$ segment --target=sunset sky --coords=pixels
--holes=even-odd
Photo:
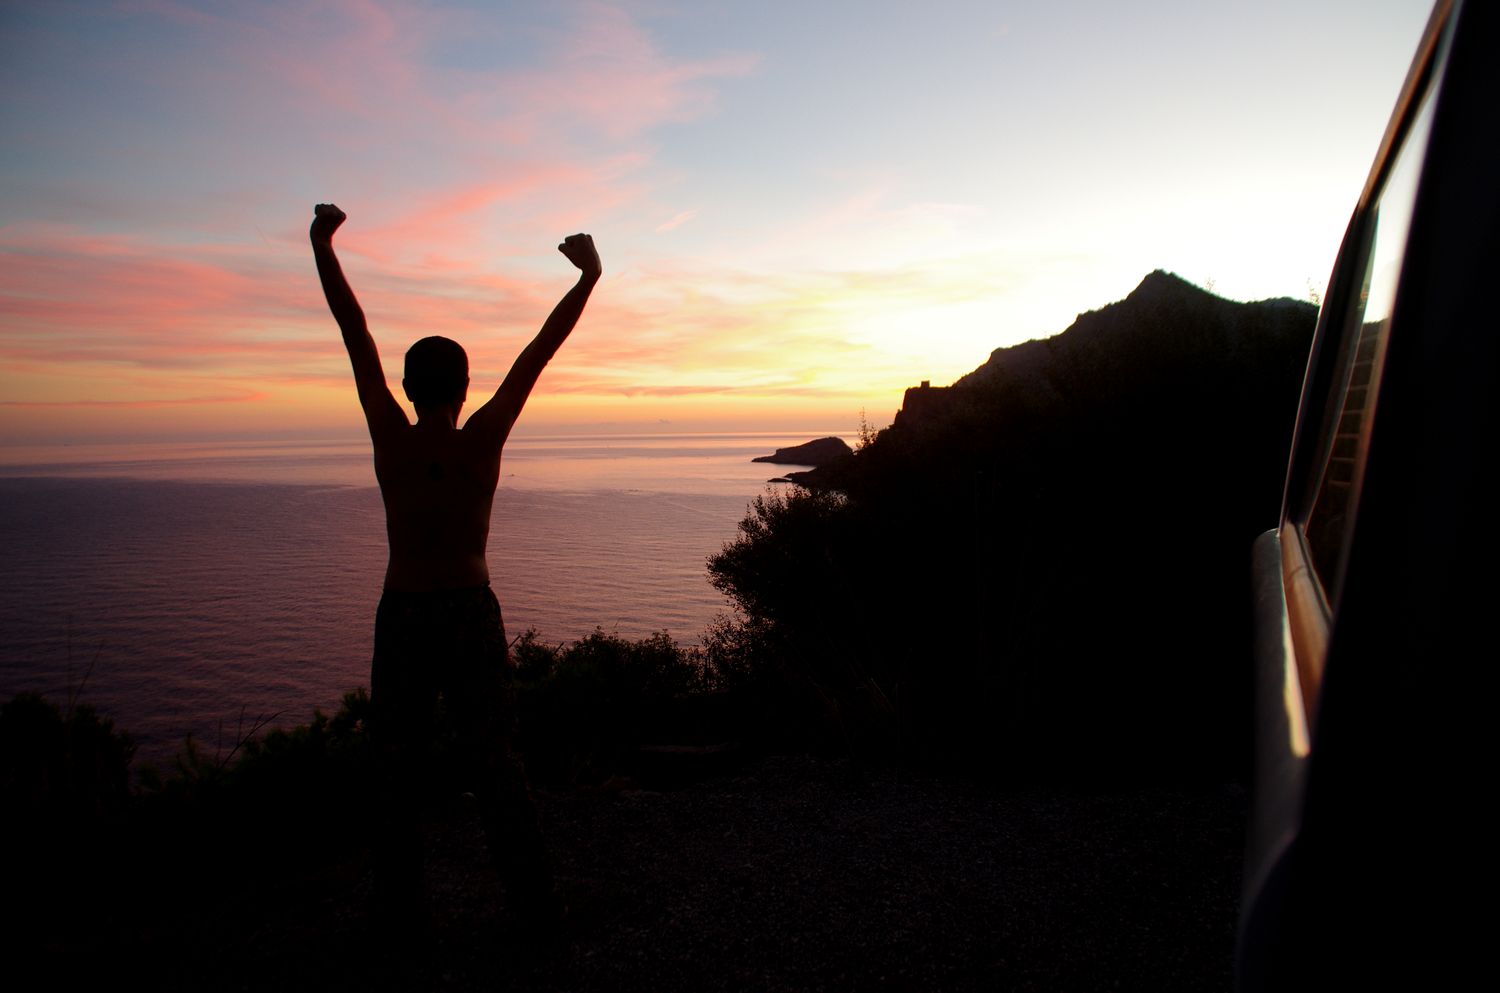
[[[399,395],[400,355],[417,336],[445,333],[469,348],[476,392],[490,391],[573,277],[555,244],[575,230],[594,234],[606,271],[581,325],[542,379],[518,431],[855,429],[862,408],[877,427],[888,422],[908,384],[950,381],[981,363],[993,348],[1059,332],[1079,313],[1121,298],[1157,267],[1240,300],[1319,293],[1431,7],[1425,0],[1305,2],[714,2],[232,2],[4,0],[0,23],[0,443],[358,431],[360,419],[345,355],[319,289],[305,235],[314,202],[335,201],[351,218],[335,240]]]

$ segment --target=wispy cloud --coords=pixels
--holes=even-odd
[[[93,104],[63,108],[59,88],[37,85],[13,91],[16,120],[75,121],[73,132],[53,126],[27,137],[63,156],[83,128],[110,133],[114,168],[23,171],[0,219],[0,400],[13,409],[296,403],[297,391],[347,387],[346,362],[314,275],[304,235],[313,199],[338,199],[352,215],[338,247],[394,375],[406,340],[441,332],[474,342],[478,371],[499,376],[569,283],[571,269],[548,246],[636,209],[653,215],[654,131],[713,113],[719,83],[755,70],[754,55],[670,56],[624,7],[603,3],[565,4],[500,16],[493,10],[380,0],[226,5],[140,0],[97,10],[59,8],[13,41],[40,49],[77,38],[77,48],[53,51],[56,72],[81,75],[98,92],[136,92],[109,118]],[[640,308],[604,304],[590,313],[611,323],[574,351],[587,367],[591,343],[613,351],[616,334],[651,336]],[[637,368],[668,360],[664,353],[634,353]],[[149,170],[130,158],[143,152],[160,164]],[[183,177],[179,193],[162,185],[166,176]]]
[[[803,409],[816,397],[853,408],[974,367],[994,346],[1062,329],[1078,311],[1121,297],[1148,270],[1164,265],[1272,296],[1274,271],[1291,271],[1290,293],[1326,272],[1347,216],[1338,188],[1350,161],[1356,189],[1428,5],[1404,0],[1401,15],[1340,25],[1349,45],[1302,59],[1310,31],[1286,31],[1286,14],[1172,19],[1174,30],[1129,37],[1095,27],[1083,43],[1064,17],[1038,12],[1003,25],[984,4],[917,19],[899,5],[672,4],[567,0],[546,4],[434,3],[429,0],[117,0],[7,5],[1,66],[0,385],[7,432],[18,422],[296,424],[310,416],[355,417],[346,358],[318,286],[305,236],[313,202],[335,200],[351,215],[337,244],[391,373],[411,339],[440,332],[466,342],[478,383],[496,383],[574,277],[552,246],[576,230],[596,234],[607,272],[577,332],[544,375],[537,398],[545,409],[649,417],[698,405]],[[1284,129],[1288,107],[1324,105],[1313,79],[1358,79],[1370,105],[1324,136],[1343,150],[1262,139]],[[1234,93],[1236,114],[1183,116],[1176,94]],[[1389,84],[1342,57],[1343,52],[1394,52]],[[1242,67],[1227,90],[1204,58],[1239,45]],[[1061,64],[1079,70],[1038,96],[1036,73]],[[1269,78],[1248,70],[1280,51],[1279,65],[1316,68]],[[1225,158],[1226,128],[1254,154]],[[1121,140],[1103,157],[1097,125]],[[1182,45],[1190,22],[1211,45]]]
[[[656,226],[654,230],[659,233],[664,233],[675,229],[697,217],[698,209],[690,209],[678,213],[669,219]]]
[[[548,248],[563,234],[582,229],[665,233],[685,230],[700,211],[659,207],[654,169],[658,129],[714,114],[719,84],[757,70],[752,54],[673,58],[623,7],[577,3],[538,21],[414,4],[343,0],[317,7],[290,3],[203,7],[161,2],[120,6],[115,16],[177,35],[184,44],[160,51],[161,72],[217,110],[202,131],[176,136],[178,156],[221,166],[223,194],[202,202],[173,200],[146,185],[124,186],[102,226],[100,213],[47,207],[0,229],[0,356],[14,373],[0,379],[0,396],[16,404],[90,406],[238,402],[253,405],[295,403],[299,390],[340,391],[348,386],[347,364],[312,271],[304,234],[313,196],[338,199],[352,217],[337,241],[394,381],[405,342],[429,333],[445,333],[469,344],[477,384],[498,380],[564,289],[572,273]],[[919,264],[896,269],[871,253],[830,253],[843,268],[756,273],[682,255],[643,259],[626,238],[614,255],[607,232],[601,239],[609,272],[581,327],[545,375],[541,389],[562,397],[799,398],[898,388],[910,375],[900,350],[883,352],[850,330],[863,313],[965,296],[961,281]],[[973,219],[968,207],[934,203],[901,206],[889,185],[876,175],[779,236],[779,243],[849,245],[883,223],[932,243]],[[485,58],[487,49],[509,49],[510,58]],[[101,370],[130,370],[111,383]],[[311,181],[318,192],[295,199]]]
[[[215,396],[206,396],[137,400],[101,400],[84,398],[55,401],[22,401],[0,400],[0,406],[16,408],[43,409],[101,408],[122,409],[152,409],[179,406],[195,406],[254,403],[266,399],[267,393],[246,391],[235,395]]]

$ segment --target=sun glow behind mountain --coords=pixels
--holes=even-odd
[[[404,347],[421,334],[446,333],[469,347],[477,391],[495,385],[571,279],[553,245],[573,230],[594,233],[607,270],[581,326],[542,379],[522,429],[671,424],[687,429],[855,423],[862,409],[884,424],[907,384],[947,381],[981,363],[992,348],[1061,330],[1079,312],[1121,298],[1150,270],[1165,267],[1240,300],[1319,291],[1425,17],[1424,3],[1259,6],[1252,17],[1190,3],[1049,5],[1044,11],[993,3],[788,5],[446,4],[344,0],[334,3],[8,5],[0,18],[5,147],[0,148],[0,433],[5,441],[359,427],[341,343],[321,299],[304,235],[314,201],[337,201],[351,216],[337,243],[394,381]]]

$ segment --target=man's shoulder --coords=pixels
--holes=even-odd
[[[475,425],[475,418],[471,419],[455,432],[459,437],[459,444],[476,458],[491,458],[498,459],[503,450],[506,440],[505,435],[498,435],[490,429],[488,425]]]
[[[412,449],[411,436],[415,429],[411,424],[405,424],[380,432],[371,432],[370,438],[374,457],[377,463],[398,458]]]

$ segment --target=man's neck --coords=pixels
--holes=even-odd
[[[416,429],[434,431],[449,431],[456,430],[460,408],[456,406],[438,408],[418,407]]]

